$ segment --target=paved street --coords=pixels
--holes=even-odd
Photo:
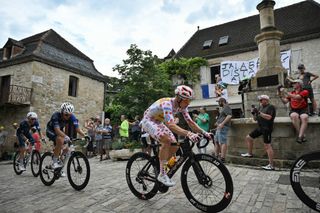
[[[99,162],[97,158],[90,159],[91,171],[91,178],[87,187],[82,191],[78,192],[71,187],[66,178],[56,181],[52,186],[48,187],[43,185],[39,178],[33,178],[29,167],[26,172],[19,176],[15,175],[12,166],[9,162],[0,162],[0,212],[22,212],[26,213],[31,212],[101,212],[178,212],[184,213],[189,212],[200,212],[188,202],[183,193],[178,174],[173,178],[178,184],[166,194],[158,194],[150,200],[146,201],[137,199],[128,189],[125,178],[125,171],[126,161],[118,161],[114,162],[110,160]],[[231,172],[234,184],[234,192],[233,201],[224,212],[313,212],[300,201],[295,195],[290,186],[285,175],[288,175],[288,171],[274,171],[270,172],[250,167],[240,167],[228,164],[228,168]],[[280,176],[282,176],[282,182],[287,184],[277,183]]]

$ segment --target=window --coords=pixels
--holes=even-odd
[[[206,40],[203,44],[203,49],[209,49],[210,48],[212,44],[212,40]]]
[[[220,45],[218,46],[222,46],[228,44],[229,38],[229,36],[222,36],[224,37],[220,37],[219,42],[218,44]]]
[[[71,96],[76,97],[77,95],[78,79],[78,78],[74,76],[70,76],[69,79],[69,86],[68,95]]]
[[[216,65],[218,66],[214,66],[210,67],[211,77],[211,84],[213,84],[217,83],[216,80],[215,76],[218,75],[220,75],[220,65]]]
[[[3,60],[7,60],[11,58],[12,48],[12,46],[6,48],[4,48],[4,51]]]

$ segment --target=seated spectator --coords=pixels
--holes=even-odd
[[[258,128],[257,128],[247,135],[245,139],[248,147],[248,153],[242,154],[240,155],[243,157],[252,157],[253,155],[253,140],[258,137],[262,135],[263,135],[264,145],[264,147],[267,153],[269,160],[269,164],[266,166],[261,167],[266,170],[274,170],[273,155],[273,150],[271,144],[271,136],[273,129],[274,119],[276,115],[276,110],[274,106],[269,103],[269,96],[265,95],[262,95],[257,97],[259,98],[260,104],[258,108],[255,108],[253,105],[251,112],[253,116],[254,120],[258,121]]]
[[[307,100],[309,92],[308,91],[303,89],[303,81],[299,79],[293,81],[293,87],[295,89],[291,92],[286,92],[283,87],[280,89],[279,96],[284,104],[288,103],[289,102],[290,103],[290,107],[291,109],[289,114],[297,134],[297,137],[296,142],[301,144],[302,143],[307,141],[306,139],[305,132],[307,128],[308,120],[308,107]]]

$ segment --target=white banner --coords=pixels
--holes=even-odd
[[[222,79],[223,82],[229,84],[239,84],[239,81],[255,76],[258,70],[259,66],[259,58],[255,58],[248,61],[226,61],[221,63],[220,66],[220,75]],[[289,73],[290,71],[290,66],[291,50],[289,50],[280,53],[282,65]]]

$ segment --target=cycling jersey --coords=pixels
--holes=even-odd
[[[171,139],[171,142],[175,142],[176,140],[173,134],[165,124],[175,123],[174,122],[174,115],[178,113],[182,113],[183,116],[187,123],[194,122],[191,118],[188,112],[187,108],[183,109],[179,108],[174,108],[174,98],[162,98],[157,101],[150,106],[144,113],[144,117],[141,122],[142,128],[154,138],[159,141],[160,137],[165,134],[169,135]]]
[[[72,114],[68,120],[64,120],[63,118],[63,114],[59,112],[54,112],[50,120],[47,124],[46,134],[50,140],[55,141],[57,135],[56,134],[54,128],[58,128],[62,131],[67,124],[69,124],[73,125],[76,129],[80,127],[79,126],[77,118]]]
[[[37,131],[41,134],[40,131],[40,126],[38,120],[37,120],[33,123],[35,124],[29,125],[27,118],[20,123],[19,127],[16,132],[16,134],[18,138],[20,147],[24,147],[25,146],[25,142],[24,137],[25,137],[30,141],[33,146],[34,144],[34,140],[30,132],[31,128],[34,127],[35,127]]]

